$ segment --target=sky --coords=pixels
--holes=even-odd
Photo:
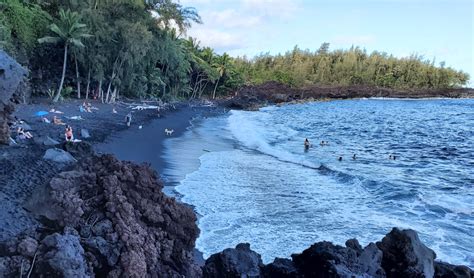
[[[474,86],[474,0],[260,0],[180,0],[183,6],[196,8],[202,19],[204,24],[195,24],[188,30],[187,35],[197,38],[202,46],[210,46],[219,54],[226,52],[233,56],[246,56],[250,58],[262,53],[278,54],[293,49],[295,45],[303,49],[316,50],[324,42],[330,42],[330,49],[346,49],[354,45],[366,49],[369,53],[375,50],[403,57],[416,53],[436,62],[446,61],[446,65],[469,73],[471,77],[470,85]]]

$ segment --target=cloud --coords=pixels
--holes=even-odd
[[[196,38],[200,41],[202,46],[209,46],[213,48],[218,52],[222,52],[234,49],[237,49],[245,46],[245,40],[240,34],[227,32],[220,30],[209,28],[203,27],[198,28],[194,28],[188,32],[188,36],[189,35]]]
[[[357,45],[365,45],[369,44],[374,43],[376,39],[375,36],[371,35],[348,36],[347,36],[342,35],[340,36],[336,36],[331,39],[330,42],[336,44],[341,44],[348,45],[346,44]]]
[[[267,16],[287,18],[292,16],[298,11],[300,2],[299,0],[241,0],[242,6],[246,9],[254,12],[263,16]]]
[[[224,9],[226,10],[218,11],[206,12],[202,14],[202,19],[203,17],[204,24],[218,27],[223,28],[237,28],[241,27],[246,28],[254,27],[261,23],[261,17],[257,16],[247,15],[243,15],[234,9]]]

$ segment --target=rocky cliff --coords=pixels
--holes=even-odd
[[[10,132],[8,124],[10,120],[10,115],[13,113],[14,109],[12,102],[15,96],[19,96],[22,92],[19,91],[25,86],[21,86],[24,81],[26,74],[26,70],[19,65],[15,60],[2,50],[0,50],[0,144],[9,144]]]

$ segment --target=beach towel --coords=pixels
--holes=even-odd
[[[49,114],[49,112],[45,111],[39,111],[35,113],[35,116],[43,116]]]

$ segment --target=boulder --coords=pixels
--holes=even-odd
[[[77,162],[77,161],[72,155],[65,151],[60,149],[55,148],[53,149],[48,149],[42,159],[49,160],[59,163],[66,163],[64,164]]]
[[[35,142],[35,143],[47,146],[52,146],[60,144],[59,142],[53,139],[48,136],[38,136],[33,138]]]
[[[267,265],[265,265],[262,269],[262,277],[269,278],[292,278],[301,277],[298,273],[298,271],[291,260],[287,259],[277,258],[273,261],[274,262]]]
[[[405,230],[401,230],[397,228],[393,228],[391,232],[386,235],[381,241],[376,243],[378,248],[383,251],[382,266],[385,270],[387,277],[434,277],[434,260],[436,256],[435,252],[424,245],[420,240],[416,232],[409,229]]]
[[[85,139],[87,139],[91,137],[89,131],[86,129],[81,129],[81,137]]]
[[[434,264],[435,269],[435,273],[434,277],[437,278],[470,278],[474,277],[474,271],[465,266],[461,266],[449,264],[448,263],[440,262],[435,261]]]
[[[260,255],[250,249],[250,244],[246,243],[240,243],[234,248],[228,248],[219,253],[214,254],[206,260],[205,265],[203,268],[203,277],[216,277],[214,278],[223,277],[260,277],[260,269],[263,265]]]
[[[38,242],[34,239],[30,237],[27,237],[21,241],[18,245],[18,253],[26,257],[33,257],[38,247]]]
[[[385,273],[381,266],[382,256],[382,252],[373,244],[369,244],[364,250],[356,240],[350,240],[346,243],[346,247],[339,246],[325,241],[316,243],[301,253],[292,255],[293,261],[300,274],[306,277],[355,277],[359,276],[380,277],[385,277]]]
[[[74,229],[66,228],[63,234],[55,233],[44,238],[41,242],[40,248],[43,255],[38,260],[38,266],[33,269],[39,277],[40,273],[44,277],[78,277],[82,278],[88,277],[92,277],[92,271],[87,264],[84,254],[84,250],[81,245],[79,236]]]

